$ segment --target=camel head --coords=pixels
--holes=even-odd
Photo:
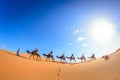
[[[77,57],[77,59],[85,59],[82,57]]]
[[[78,56],[77,59],[80,59]]]
[[[55,57],[59,58],[61,57],[57,56]]]
[[[90,58],[92,57],[87,57]]]
[[[48,56],[46,54],[42,54],[44,56]]]
[[[31,52],[28,50],[25,51],[29,54]]]
[[[70,59],[70,57],[65,57],[68,59]]]

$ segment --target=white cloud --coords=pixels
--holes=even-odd
[[[88,44],[84,44],[81,46],[86,47],[88,46]]]
[[[74,35],[79,33],[80,31],[81,30],[77,29],[74,31],[73,32]]]
[[[85,40],[87,38],[82,37],[78,37],[77,40],[79,42]]]
[[[69,43],[70,46],[74,44],[73,43]]]

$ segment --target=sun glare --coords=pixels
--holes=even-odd
[[[114,34],[114,26],[110,23],[106,21],[102,20],[100,21],[95,21],[92,25],[90,29],[90,36],[92,39],[94,41],[99,44],[104,44],[110,42]]]

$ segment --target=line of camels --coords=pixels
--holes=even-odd
[[[76,62],[76,60],[73,54],[69,57],[67,57],[63,54],[60,56],[56,56],[56,58],[60,59],[61,62],[66,62],[66,58],[70,60],[71,63],[73,61]],[[41,57],[38,52],[38,51],[37,47],[36,49],[32,51],[27,50],[25,51],[29,54],[31,54],[29,58],[30,60],[33,55],[33,60],[35,55],[36,56],[37,56],[36,60],[41,60]],[[47,54],[42,54],[45,58],[46,56],[46,61],[50,61],[52,59],[53,62],[55,60],[53,55],[53,51],[49,51],[51,52]],[[83,53],[81,57],[77,57],[77,59],[81,60],[81,62],[86,62],[87,61],[84,55]],[[87,57],[91,60],[89,61],[96,60],[95,54],[92,54],[92,55],[93,56]],[[109,56],[103,56],[101,57],[105,59],[105,60],[109,60]]]

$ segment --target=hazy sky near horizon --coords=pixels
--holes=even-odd
[[[44,53],[48,53],[52,50],[53,50],[55,55],[60,55],[64,52],[65,54],[69,56],[73,53],[77,56],[81,56],[83,52],[86,56],[90,56],[93,52],[94,53],[98,56],[100,56],[104,54],[110,53],[120,47],[120,1],[118,0],[0,0],[0,48],[15,51],[18,49],[16,48],[21,48],[21,52],[25,52],[25,50],[30,49],[28,50],[33,50],[38,47],[40,54]],[[106,25],[107,23],[107,27],[105,26],[104,28],[104,24]],[[94,25],[98,26],[96,27],[92,26]]]

